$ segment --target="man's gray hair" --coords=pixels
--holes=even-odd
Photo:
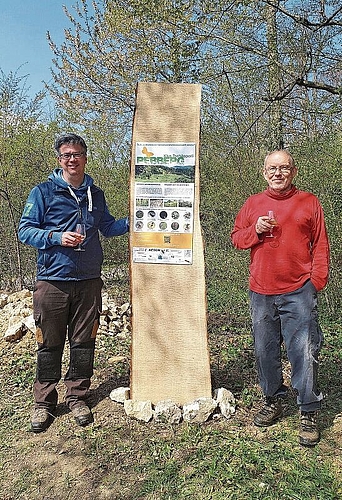
[[[80,136],[76,134],[72,133],[64,133],[59,136],[55,141],[55,145],[54,146],[58,157],[60,153],[60,147],[65,144],[79,144],[83,149],[85,154],[86,152],[87,154],[87,146],[83,138]]]
[[[272,154],[277,153],[281,153],[286,154],[290,162],[290,166],[293,168],[295,167],[295,163],[293,158],[291,154],[285,149],[281,149],[279,150],[275,150],[268,153],[265,158],[264,163],[264,169],[266,166],[266,162],[267,164],[268,159]]]

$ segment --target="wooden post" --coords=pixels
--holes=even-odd
[[[130,262],[132,317],[131,380],[131,399],[143,401],[149,400],[154,404],[160,401],[170,399],[180,405],[199,397],[211,397],[211,383],[207,333],[206,297],[203,243],[199,218],[199,146],[201,86],[195,84],[138,83],[137,88],[136,105],[133,128],[130,186]],[[175,172],[180,175],[167,182]],[[177,154],[193,151],[193,159],[191,154]],[[184,180],[184,171],[190,181]],[[169,198],[164,193],[172,193]],[[194,174],[191,181],[191,169]],[[181,198],[186,192],[186,199]],[[188,224],[184,223],[188,216]]]

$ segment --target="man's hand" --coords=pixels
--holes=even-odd
[[[75,232],[63,232],[61,242],[62,246],[71,247],[75,247],[82,242],[85,238],[86,237]]]
[[[268,232],[272,229],[273,225],[271,222],[270,218],[267,216],[260,216],[257,221],[255,227],[257,234],[261,234],[267,232]]]

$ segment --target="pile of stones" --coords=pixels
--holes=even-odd
[[[116,402],[123,404],[126,414],[131,417],[148,423],[152,419],[158,423],[178,424],[182,420],[193,423],[202,423],[212,418],[219,418],[222,416],[228,419],[235,413],[236,409],[234,394],[224,388],[217,389],[214,393],[214,398],[201,397],[181,406],[170,400],[160,401],[154,405],[149,401],[138,401],[130,399],[130,388],[126,387],[121,387],[113,390],[110,394],[110,399]]]
[[[0,322],[1,326],[4,331],[4,337],[6,341],[13,342],[21,339],[28,331],[35,332],[35,325],[33,316],[32,299],[32,291],[25,289],[18,292],[10,293],[0,292]],[[111,336],[127,337],[130,333],[130,305],[128,302],[118,307],[110,297],[104,292],[102,299],[103,304],[100,318],[99,333]]]

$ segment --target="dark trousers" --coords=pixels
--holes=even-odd
[[[45,407],[52,411],[55,407],[58,400],[56,386],[61,378],[61,369],[63,352],[66,339],[68,337],[70,352],[69,366],[64,378],[64,382],[66,386],[66,404],[71,408],[79,401],[85,399],[93,372],[95,341],[99,323],[100,312],[102,307],[101,299],[102,279],[97,279],[78,281],[36,281],[33,295],[34,315],[36,326],[36,337],[38,346],[37,355],[37,371],[33,389],[36,407]]]
[[[313,411],[320,408],[320,403],[323,397],[317,386],[318,364],[318,357],[323,338],[318,322],[317,307],[317,292],[309,279],[300,289],[293,292],[279,295],[266,295],[250,292],[251,313],[252,317],[255,352],[260,384],[265,396],[285,396],[287,389],[283,382],[281,358],[281,345],[283,341],[285,345],[292,370],[291,377],[292,385],[297,393],[297,403],[302,411]]]

